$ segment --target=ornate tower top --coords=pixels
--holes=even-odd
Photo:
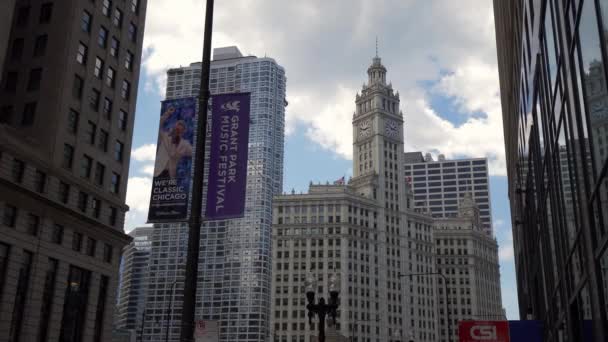
[[[480,215],[479,208],[477,204],[473,198],[470,190],[465,193],[463,198],[460,200],[459,207],[459,217],[467,217],[472,218],[476,226],[480,227]]]
[[[386,86],[386,68],[382,65],[380,57],[376,55],[373,59],[372,65],[370,65],[367,71],[368,75],[368,85],[371,86],[378,83]]]

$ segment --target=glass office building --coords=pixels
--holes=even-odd
[[[608,292],[608,178],[606,174],[608,167],[608,93],[606,84],[608,56],[608,1],[580,0],[546,0],[510,1],[494,0],[494,7],[505,139],[518,287],[520,314],[522,318],[530,316],[545,322],[545,341],[608,341],[606,299]]]
[[[271,58],[242,55],[237,47],[215,48],[210,72],[210,90],[212,94],[236,92],[251,92],[251,108],[245,212],[244,218],[206,222],[202,228],[197,290],[196,319],[220,321],[220,341],[266,341],[269,335],[269,322],[271,275],[271,252],[272,199],[282,191],[286,81],[285,70]],[[172,224],[157,224],[152,239],[151,259],[144,341],[165,341],[168,328],[170,341],[177,341],[179,337],[187,245],[187,224],[176,223]],[[193,63],[189,66],[168,70],[166,99],[199,96],[201,63]]]

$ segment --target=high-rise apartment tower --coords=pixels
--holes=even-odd
[[[282,189],[286,82],[285,70],[270,57],[243,56],[235,46],[215,49],[211,66],[210,89],[212,94],[236,92],[251,92],[251,110],[245,214],[244,218],[207,222],[202,226],[196,313],[197,319],[220,321],[220,341],[266,341],[269,335],[271,268],[271,233],[273,196],[279,194]],[[182,224],[158,224],[153,235],[149,286],[144,337],[151,341],[164,341],[167,327],[155,325],[155,320],[165,321],[168,306],[173,302],[174,308],[171,312],[169,339],[175,341],[179,336],[179,330],[185,259],[187,244],[187,228]],[[168,70],[167,100],[199,95],[201,63],[194,63],[189,66]],[[172,288],[175,281],[175,292]]]

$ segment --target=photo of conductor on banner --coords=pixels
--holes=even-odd
[[[155,164],[154,177],[165,178],[176,178],[178,166],[184,158],[190,159],[192,156],[192,143],[183,137],[187,131],[186,124],[184,120],[179,119],[175,121],[171,119],[176,117],[175,112],[176,108],[170,105],[161,116],[157,150]],[[186,163],[181,163],[182,166]]]
[[[186,220],[191,177],[192,160],[193,154],[194,125],[196,102],[196,98],[188,98],[184,99],[162,101],[153,181],[148,222],[160,222],[180,220]]]

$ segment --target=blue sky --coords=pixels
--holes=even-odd
[[[352,137],[351,122],[355,95],[366,80],[366,71],[375,52],[375,36],[379,38],[379,54],[388,70],[387,79],[400,94],[405,120],[405,151],[419,151],[445,154],[448,158],[487,156],[490,162],[492,212],[495,232],[500,248],[502,291],[503,303],[509,319],[518,319],[518,314],[502,128],[491,1],[484,0],[440,1],[395,0],[309,1],[303,2],[226,0],[216,4],[213,46],[237,45],[243,53],[272,57],[286,69],[288,106],[286,116],[284,191],[306,191],[309,182],[332,181],[351,174]],[[182,6],[175,6],[172,0],[149,1],[145,34],[143,63],[139,87],[127,201],[131,208],[125,228],[129,230],[145,222],[160,105],[164,92],[166,69],[199,61],[202,50],[202,0],[182,0]],[[168,25],[168,17],[179,18]]]

